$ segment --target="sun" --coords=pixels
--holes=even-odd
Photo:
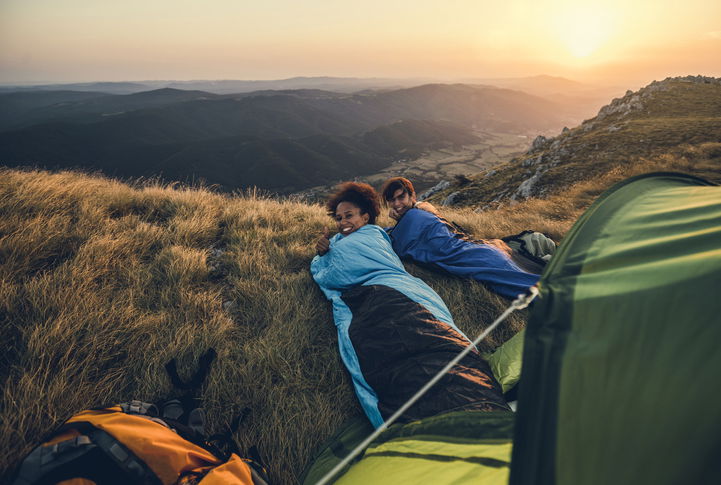
[[[612,25],[609,12],[604,10],[599,6],[572,6],[555,13],[555,21],[556,35],[572,56],[580,59],[589,57],[609,40],[612,34]]]

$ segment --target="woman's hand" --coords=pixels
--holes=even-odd
[[[327,227],[325,227],[323,233],[319,238],[316,243],[316,248],[317,254],[322,255],[326,254],[330,249],[329,231]]]

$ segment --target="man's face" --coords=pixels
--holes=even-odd
[[[416,201],[415,197],[408,194],[404,189],[400,188],[394,192],[392,198],[387,201],[391,209],[391,218],[394,212],[396,216],[395,219],[400,219],[408,209],[412,208]]]

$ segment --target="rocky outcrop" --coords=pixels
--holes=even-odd
[[[424,200],[435,194],[444,190],[448,188],[451,184],[449,181],[443,180],[437,184],[424,192],[418,196],[418,200]]]
[[[546,170],[542,168],[538,168],[534,174],[530,177],[522,182],[519,186],[515,192],[511,197],[511,200],[515,200],[524,199],[534,195],[534,188],[541,177]]]
[[[623,98],[615,98],[609,105],[602,107],[595,119],[595,121],[600,121],[611,115],[618,114],[621,116],[625,116],[634,111],[639,111],[644,108],[641,93],[634,93],[629,90]]]
[[[538,135],[533,141],[530,147],[526,154],[531,154],[544,148],[548,143],[549,139],[542,135]]]
[[[681,134],[680,139],[700,136],[701,141],[716,141],[713,122],[708,122],[709,128],[698,133],[684,119],[685,96],[689,96],[688,116],[700,117],[698,123],[705,123],[704,115],[714,120],[721,106],[717,87],[721,85],[721,78],[702,76],[685,76],[656,81],[636,91],[628,91],[599,110],[598,115],[571,129],[565,127],[556,137],[536,136],[525,154],[474,178],[469,185],[471,190],[461,184],[452,184],[445,190],[452,193],[443,201],[444,205],[466,205],[475,203],[481,211],[508,203],[512,204],[530,197],[544,197],[575,181],[594,176],[623,161],[632,161],[673,147],[675,142],[657,133],[652,137],[641,129],[661,116],[671,128]],[[697,110],[702,102],[708,107],[701,117]],[[714,85],[712,88],[697,85]]]
[[[447,196],[443,201],[441,205],[444,206],[450,206],[454,205],[458,201],[460,193],[459,191],[456,191]]]
[[[589,125],[586,129],[590,129],[595,123],[604,119],[612,115],[626,116],[634,112],[643,110],[654,93],[671,89],[671,82],[685,82],[701,84],[712,84],[721,85],[721,78],[716,78],[698,75],[699,76],[669,77],[662,81],[655,81],[635,92],[628,90],[623,97],[613,99],[611,103],[601,108],[598,114],[594,119],[585,121],[583,125]]]

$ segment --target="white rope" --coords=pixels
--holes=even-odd
[[[538,294],[538,288],[534,286],[529,288],[529,292],[518,296],[504,312],[471,343],[429,381],[388,419],[353,450],[340,462],[330,471],[317,482],[316,485],[325,485],[329,483],[332,478],[357,456],[375,439],[394,422],[448,372],[473,349],[492,331],[514,311],[525,308],[533,301]]]

